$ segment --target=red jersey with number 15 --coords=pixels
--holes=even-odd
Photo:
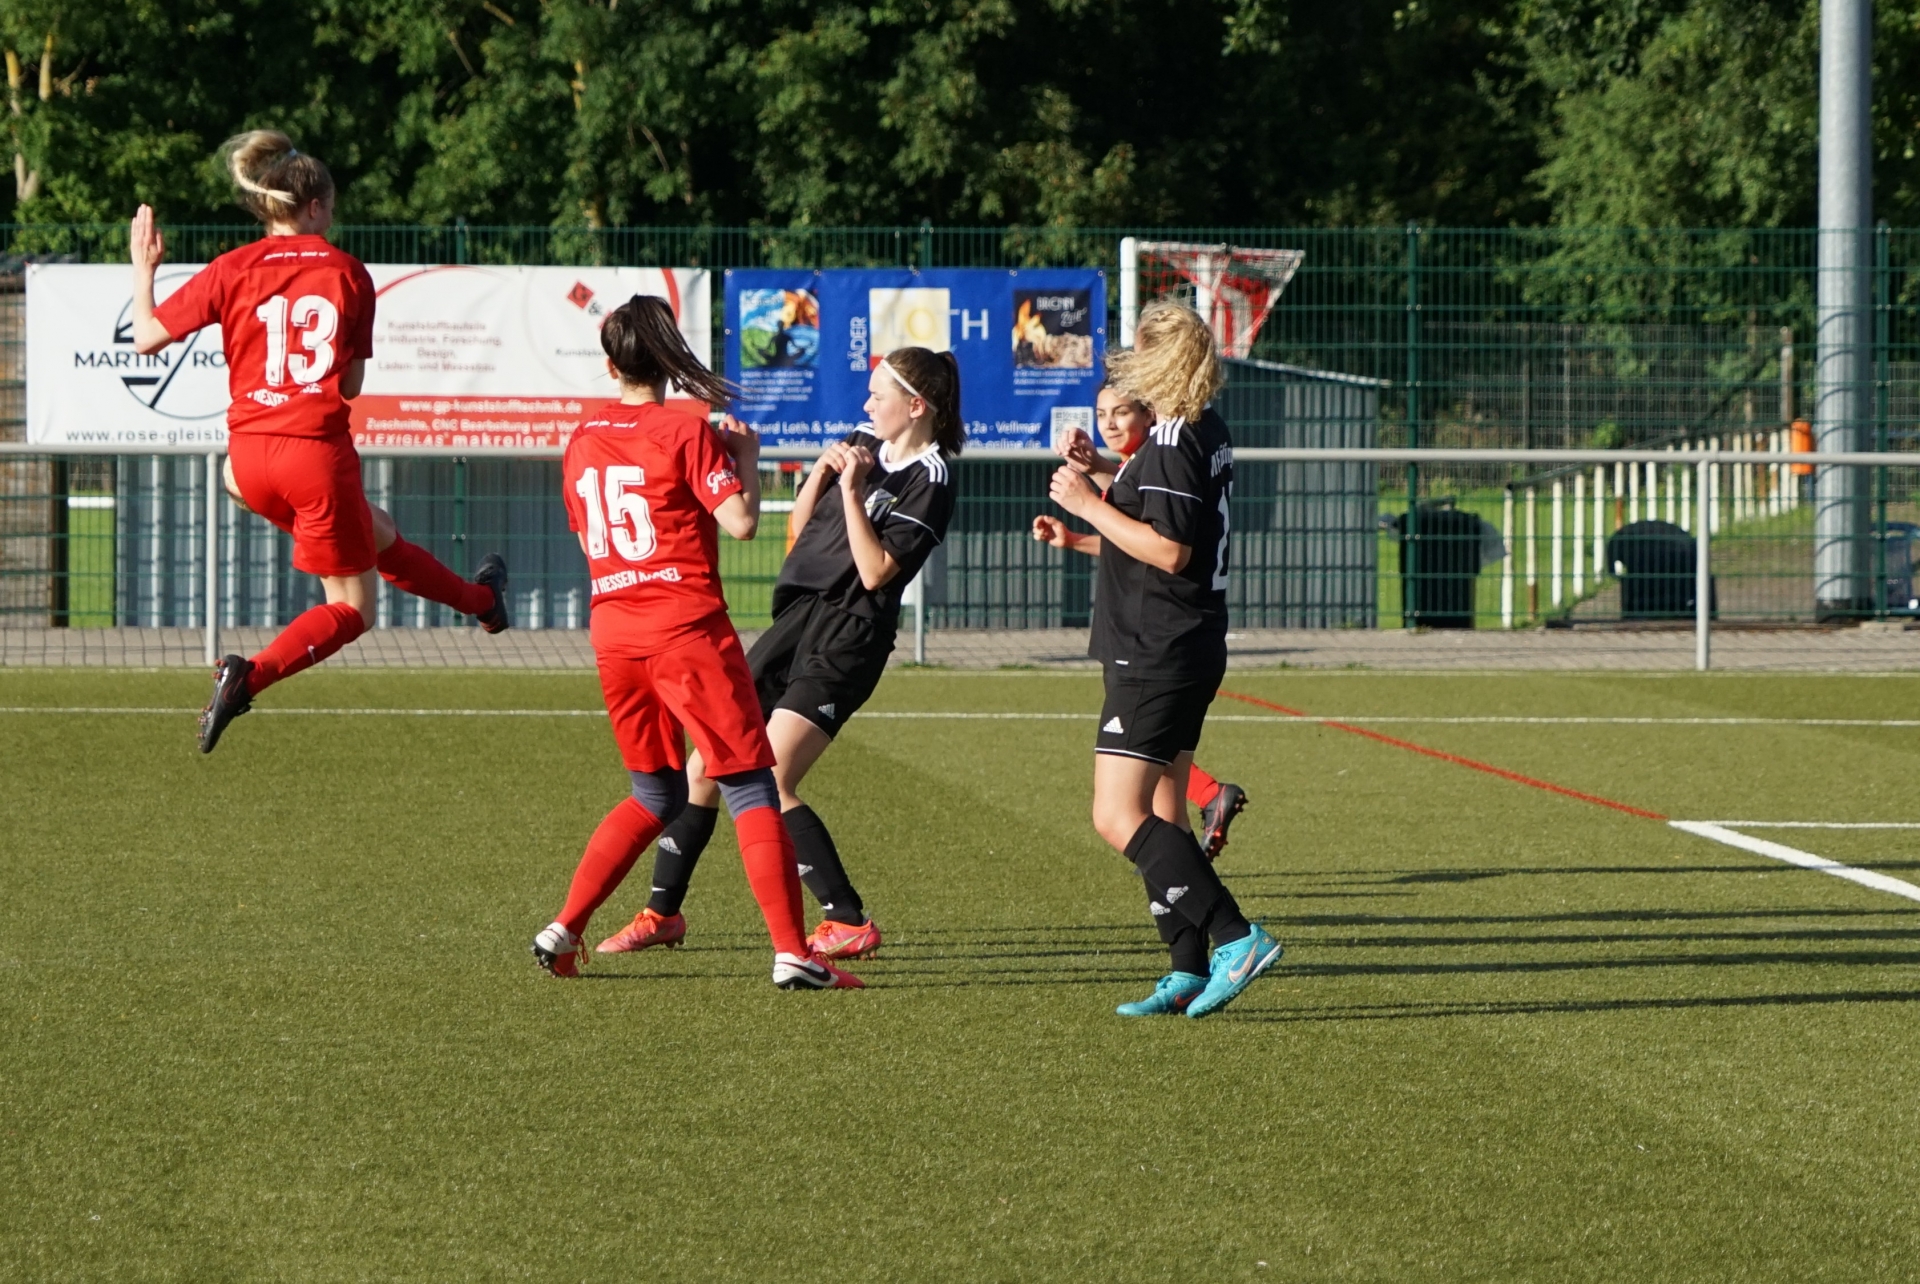
[[[718,523],[711,513],[743,487],[717,431],[703,417],[657,404],[613,404],[581,423],[570,440],[563,461],[564,495],[571,529],[584,535],[592,589],[591,636],[597,652],[641,656],[657,653],[726,608],[718,567]]]
[[[228,430],[324,439],[349,433],[349,409],[339,390],[340,375],[351,361],[371,356],[376,291],[363,263],[316,235],[267,236],[216,258],[156,308],[156,317],[176,341],[212,323],[221,325],[231,398],[227,413]]]

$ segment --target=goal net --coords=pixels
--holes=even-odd
[[[1242,248],[1226,244],[1138,241],[1122,247],[1122,345],[1130,345],[1138,307],[1157,298],[1171,298],[1187,304],[1207,318],[1224,356],[1248,357],[1263,322],[1304,259],[1304,251]]]

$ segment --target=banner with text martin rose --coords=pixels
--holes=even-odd
[[[365,445],[523,448],[560,446],[580,418],[615,395],[598,339],[604,315],[636,293],[665,298],[690,346],[705,361],[711,349],[709,278],[705,269],[369,265],[378,295],[374,343],[362,394],[352,403],[354,439]],[[30,265],[28,269],[28,440],[45,444],[112,443],[138,451],[203,450],[224,444],[227,379],[218,326],[204,330],[148,358],[134,353],[131,335],[131,268],[115,265]],[[164,300],[201,266],[168,264],[158,274],[155,293]]]

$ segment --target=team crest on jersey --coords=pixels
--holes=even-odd
[[[718,494],[721,489],[727,485],[737,483],[737,474],[731,470],[716,470],[707,475],[705,480],[711,494]]]
[[[249,398],[266,407],[276,407],[290,400],[289,395],[266,389],[259,389],[247,394]]]
[[[865,508],[870,521],[878,525],[897,503],[898,497],[883,489],[877,489],[866,497]]]

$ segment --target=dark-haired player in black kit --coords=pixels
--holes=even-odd
[[[1117,1008],[1122,1016],[1178,1014],[1199,1018],[1221,1009],[1282,955],[1282,947],[1261,926],[1249,923],[1190,832],[1186,809],[1187,774],[1205,719],[1226,668],[1226,602],[1233,453],[1226,424],[1208,404],[1223,382],[1212,334],[1196,312],[1181,305],[1157,302],[1142,313],[1133,349],[1109,357],[1109,378],[1152,407],[1160,417],[1143,445],[1119,470],[1104,497],[1084,473],[1067,464],[1056,471],[1049,490],[1054,503],[1094,527],[1098,535],[1080,536],[1051,516],[1034,518],[1035,539],[1100,557],[1090,654],[1103,662],[1106,692],[1095,747],[1094,827],[1132,861],[1146,884],[1151,912],[1173,963],[1149,998]]]
[[[816,955],[830,959],[866,957],[881,945],[881,934],[855,890],[825,824],[797,794],[798,785],[841,727],[872,694],[894,647],[902,593],[944,537],[955,506],[949,461],[963,445],[958,366],[951,354],[905,347],[889,354],[872,372],[866,409],[871,422],[823,451],[796,499],[791,521],[796,538],[775,586],[773,626],[755,642],[747,657],[777,761],[775,772],[784,819],[794,843],[802,881],[821,904],[823,918],[807,942]],[[615,953],[680,943],[687,931],[681,907],[696,863],[710,840],[717,817],[717,788],[703,776],[697,753],[689,763],[690,803],[658,839],[650,902],[629,926],[597,947],[600,953]]]

